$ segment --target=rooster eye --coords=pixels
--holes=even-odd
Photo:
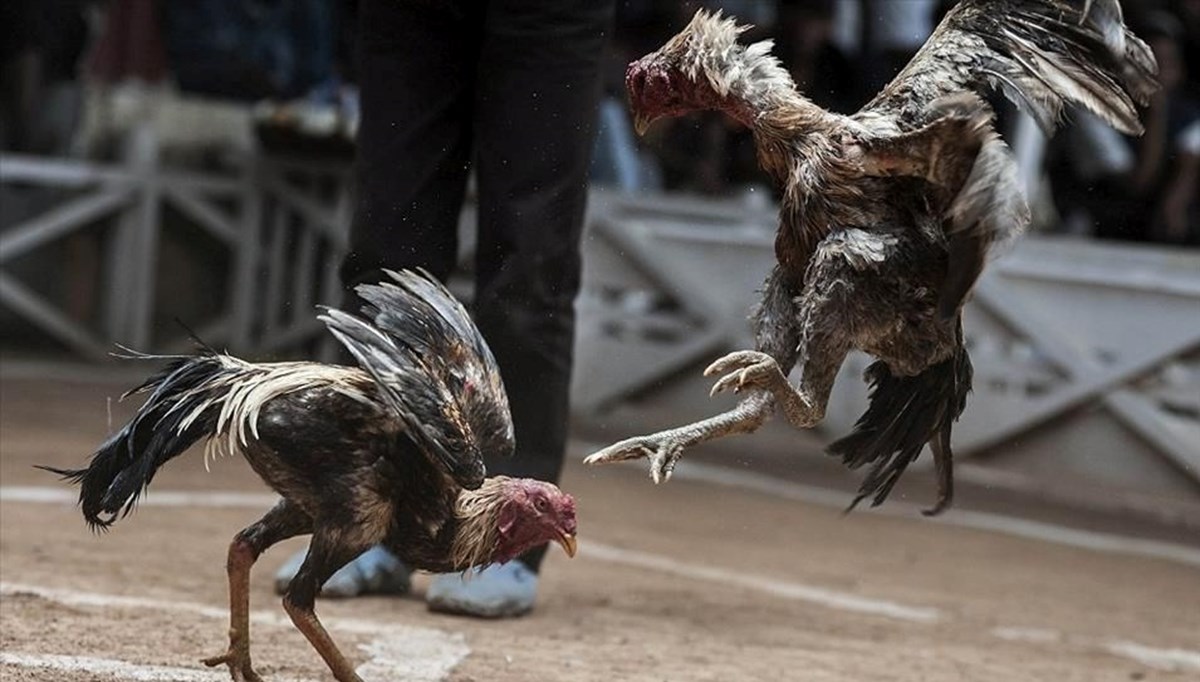
[[[546,511],[547,507],[547,501],[543,498],[536,498],[534,506],[539,511]]]

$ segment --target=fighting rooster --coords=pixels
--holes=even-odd
[[[361,680],[319,622],[312,607],[320,587],[336,570],[376,543],[383,543],[410,567],[446,573],[513,559],[532,547],[555,540],[574,556],[576,523],[573,499],[548,482],[503,477],[485,478],[483,454],[509,454],[515,441],[507,399],[493,355],[463,308],[442,285],[424,275],[388,272],[392,282],[359,286],[356,293],[366,301],[361,317],[330,308],[320,317],[362,368],[307,363],[252,364],[208,349],[195,356],[172,356],[169,366],[130,393],[150,393],[131,421],[98,449],[86,469],[56,472],[79,484],[82,513],[93,529],[104,529],[132,509],[158,469],[198,440],[207,439],[209,451],[241,454],[282,500],[257,522],[240,532],[230,544],[227,563],[231,615],[230,646],[224,654],[203,661],[210,666],[227,664],[235,681],[253,682],[260,679],[251,666],[248,625],[249,572],[257,557],[270,546],[295,535],[312,534],[310,551],[283,598],[284,609],[341,682]]]
[[[964,0],[952,9],[908,66],[860,112],[846,117],[821,109],[797,93],[787,72],[770,53],[770,42],[740,46],[736,38],[747,28],[703,11],[661,49],[629,65],[626,84],[639,131],[655,119],[705,109],[722,111],[753,130],[760,164],[784,190],[775,245],[776,260],[753,318],[757,350],[731,353],[706,368],[705,375],[724,374],[711,391],[750,391],[734,409],[694,424],[620,442],[589,456],[589,464],[648,456],[655,483],[669,478],[684,448],[728,434],[750,432],[762,425],[778,405],[794,427],[811,428],[821,420],[837,372],[851,348],[878,358],[865,373],[873,387],[869,406],[851,433],[828,448],[852,468],[871,465],[850,507],[868,496],[878,506],[927,442],[931,447],[938,479],[938,499],[928,514],[940,513],[952,500],[951,427],[964,408],[973,373],[963,338],[961,308],[994,245],[1019,233],[1029,220],[1012,156],[993,128],[993,111],[981,96],[997,89],[1029,112],[1049,134],[1069,104],[1084,107],[1126,134],[1142,133],[1135,102],[1144,104],[1156,88],[1156,65],[1148,46],[1126,29],[1117,0]],[[799,363],[799,386],[790,385],[786,374]]]

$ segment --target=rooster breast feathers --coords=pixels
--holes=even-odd
[[[464,308],[444,286],[426,273],[386,271],[391,281],[356,286],[356,293],[366,302],[359,316],[328,308],[319,318],[374,379],[383,402],[405,426],[406,433],[433,462],[464,488],[477,489],[485,479],[484,452],[508,456],[514,448],[514,433],[506,394],[494,356]]]

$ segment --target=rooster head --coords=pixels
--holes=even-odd
[[[696,110],[709,109],[723,110],[744,122],[756,104],[752,99],[779,85],[793,89],[790,77],[771,54],[772,41],[764,41],[746,46],[738,43],[738,37],[751,27],[716,13],[699,10],[685,28],[658,50],[631,63],[626,70],[626,85],[637,132],[642,135],[652,122],[665,116],[679,116]]]
[[[455,564],[464,568],[496,562],[505,563],[533,548],[551,542],[558,542],[569,556],[575,556],[577,524],[574,498],[553,484],[533,479],[498,476],[486,479],[479,489],[462,491],[457,514],[460,520],[460,529],[453,552]]]
[[[534,547],[550,542],[558,542],[570,558],[575,555],[577,525],[574,499],[553,484],[532,479],[506,479],[505,492],[505,501],[500,508],[497,520],[498,541],[494,561],[507,561]]]

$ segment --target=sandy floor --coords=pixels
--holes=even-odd
[[[679,480],[655,489],[639,467],[588,469],[572,465],[563,484],[580,502],[582,554],[572,562],[556,550],[546,564],[538,611],[516,622],[482,622],[428,614],[418,594],[408,598],[371,598],[318,605],[334,636],[375,681],[400,677],[505,682],[595,680],[1015,681],[1200,680],[1200,568],[1185,563],[1087,550],[909,518],[857,513],[843,518],[836,509],[725,487]],[[0,503],[0,680],[218,679],[196,661],[224,649],[224,552],[230,536],[261,513],[253,501],[241,506],[148,504],[103,537],[91,536],[70,504],[13,500]],[[29,464],[77,464],[106,433],[105,397],[119,388],[6,381],[0,387],[0,481],[4,489],[56,486],[52,478]],[[303,541],[292,541],[264,555],[252,579],[255,663],[268,680],[331,680],[317,656],[287,623],[270,588],[272,572]],[[206,474],[198,454],[168,466],[154,483],[154,491],[266,491],[242,462],[221,459]],[[432,642],[424,654],[405,648],[407,661],[389,661],[380,649],[425,638]],[[450,663],[420,668],[441,655]]]

